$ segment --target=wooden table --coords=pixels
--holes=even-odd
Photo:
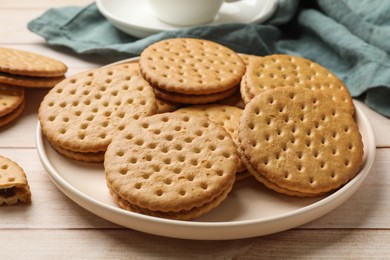
[[[288,231],[266,236],[239,240],[217,241],[193,241],[161,237],[143,233],[121,227],[100,218],[83,209],[68,198],[55,187],[41,163],[36,150],[35,133],[37,122],[37,109],[46,91],[42,90],[29,90],[26,95],[28,100],[24,113],[16,122],[0,130],[0,154],[10,158],[19,163],[24,169],[28,177],[33,197],[33,204],[8,207],[0,207],[0,251],[1,259],[43,259],[96,258],[100,259],[133,258],[147,259],[152,258],[172,259],[203,258],[232,259],[230,258],[277,259],[285,257],[289,259],[347,259],[390,258],[390,120],[364,106],[364,111],[369,118],[374,129],[376,141],[376,157],[371,172],[359,190],[348,200],[334,211],[310,223]],[[49,8],[73,5],[84,5],[90,2],[85,0],[41,0],[37,1],[21,0],[0,0],[0,46],[36,52],[59,59],[69,66],[68,76],[84,70],[101,66],[105,62],[90,56],[79,56],[64,48],[54,48],[47,45],[42,38],[28,31],[26,26],[29,21],[37,17]]]

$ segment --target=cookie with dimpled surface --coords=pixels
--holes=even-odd
[[[151,85],[168,92],[187,94],[201,95],[223,92],[233,88],[240,82],[241,78],[245,71],[245,64],[239,55],[232,50],[220,44],[210,41],[198,39],[186,38],[178,38],[159,41],[147,47],[140,55],[140,68],[143,75]]]
[[[244,109],[240,122],[238,134],[241,152],[241,156],[249,165],[248,169],[257,179],[276,191],[295,196],[317,196],[337,189],[353,178],[361,167],[363,158],[363,145],[361,136],[353,117],[328,96],[319,90],[313,90],[297,87],[286,87],[284,88],[276,88],[259,93]]]
[[[120,64],[80,73],[70,77],[55,86],[44,98],[39,108],[38,115],[43,133],[54,146],[75,152],[86,153],[95,153],[104,152],[110,142],[115,131],[122,131],[129,122],[154,114],[156,110],[155,97],[152,88],[139,74],[130,69],[126,69],[127,64]]]
[[[144,118],[134,122],[121,132],[117,132],[107,150],[104,163],[107,185],[111,193],[120,206],[126,209],[150,215],[183,220],[196,218],[216,207],[224,200],[234,184],[238,160],[236,147],[230,135],[218,124],[204,117],[181,113],[163,113]]]

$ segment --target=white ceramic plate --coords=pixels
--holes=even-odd
[[[124,32],[137,37],[142,38],[158,32],[180,29],[186,27],[181,27],[168,24],[161,21],[155,17],[147,2],[148,1],[128,0],[97,0],[96,2],[98,10],[116,27]],[[228,23],[261,23],[268,19],[275,11],[277,7],[277,0],[244,0],[230,3],[224,3],[215,19],[209,24],[214,25]]]
[[[209,240],[219,240],[245,238],[264,235],[283,231],[307,223],[328,213],[347,200],[360,186],[368,174],[373,163],[376,149],[373,131],[368,119],[362,111],[358,102],[354,102],[356,109],[356,118],[364,143],[364,156],[365,164],[356,177],[344,186],[330,195],[316,198],[297,198],[278,194],[264,187],[252,179],[245,180],[237,183],[233,190],[222,204],[209,213],[196,220],[190,221],[181,221],[158,218],[126,211],[118,207],[112,199],[106,186],[104,170],[102,164],[85,163],[72,160],[58,154],[50,145],[44,136],[38,123],[36,133],[36,140],[38,153],[43,164],[56,186],[67,196],[82,207],[107,220],[125,227],[148,233],[170,237],[190,239]],[[137,61],[133,58],[121,62]]]

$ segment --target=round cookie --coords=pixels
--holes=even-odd
[[[14,74],[27,76],[52,77],[63,76],[67,70],[67,66],[63,63],[55,59],[35,53],[15,49],[0,47],[0,71],[5,72],[10,74]]]
[[[204,117],[178,113],[163,113],[144,118],[134,122],[121,132],[117,132],[107,150],[104,163],[107,185],[121,207],[146,214],[177,219],[192,219],[198,217],[220,204],[234,184],[238,159],[236,146],[228,133],[218,124]]]
[[[240,121],[238,135],[242,156],[249,166],[248,170],[262,183],[268,182],[267,186],[275,190],[289,195],[302,196],[313,196],[320,195],[338,188],[353,178],[361,167],[363,155],[363,145],[360,133],[352,116],[321,91],[317,90],[311,90],[299,87],[287,87],[283,88],[276,88],[259,93],[245,108]]]
[[[75,152],[94,153],[105,151],[112,138],[113,132],[123,130],[131,121],[154,114],[156,110],[155,97],[152,88],[140,75],[129,69],[123,69],[123,64],[80,73],[66,79],[50,90],[41,103],[38,113],[43,132],[51,143],[58,147]]]
[[[147,47],[140,55],[140,68],[143,75],[152,85],[166,91],[187,94],[207,94],[223,92],[234,87],[240,82],[241,78],[245,71],[245,64],[239,55],[232,50],[224,46],[217,43],[205,40],[188,38],[175,38],[157,42]]]
[[[327,69],[320,65],[312,61],[300,57],[278,54],[261,57],[250,58],[245,75],[245,85],[248,87],[240,90],[245,92],[245,96],[244,101],[247,103],[251,99],[263,91],[278,87],[286,87],[295,86],[302,87],[314,90],[320,90],[328,95],[347,111],[352,115],[354,112],[354,107],[352,102],[352,98],[349,93],[343,82]]]

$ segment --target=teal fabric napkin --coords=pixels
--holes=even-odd
[[[175,37],[192,37],[213,40],[231,48],[238,52],[259,55],[266,55],[276,53],[283,53],[301,56],[313,60],[326,67],[344,81],[352,96],[361,98],[369,107],[390,118],[390,1],[376,0],[304,0],[300,1],[288,0],[279,0],[277,12],[265,24],[226,24],[217,26],[203,25],[180,30],[159,33],[140,39],[126,34],[113,27],[99,12],[94,3],[84,7],[67,7],[49,10],[28,24],[28,28],[33,32],[45,38],[48,44],[58,46],[65,46],[80,54],[86,54],[90,53],[107,57],[107,63],[116,60],[138,56],[145,47],[159,40]]]

